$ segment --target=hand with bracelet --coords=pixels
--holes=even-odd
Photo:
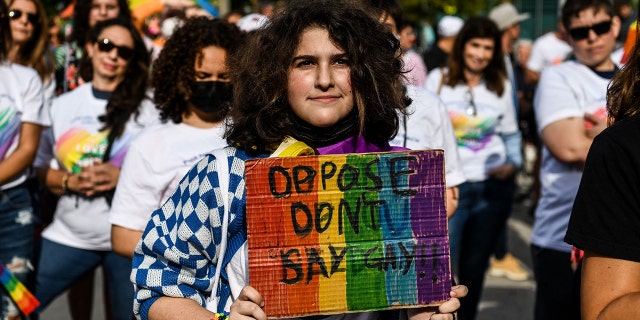
[[[105,192],[114,189],[118,180],[120,169],[109,163],[101,163],[97,162],[95,165],[83,168],[81,172],[77,174],[66,172],[62,175],[59,186],[63,194],[71,192],[81,194],[90,197],[102,192]]]

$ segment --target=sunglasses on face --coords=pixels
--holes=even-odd
[[[106,38],[97,40],[98,50],[102,52],[111,52],[114,48],[117,49],[117,53],[119,57],[125,60],[129,60],[134,54],[134,49],[124,46],[120,46],[116,45]]]
[[[27,18],[27,19],[30,23],[34,25],[37,24],[38,20],[39,20],[37,14],[31,13],[26,13],[20,10],[14,9],[15,10],[10,10],[8,15],[11,20],[16,20],[21,18],[23,14],[26,14]]]
[[[577,41],[582,40],[588,38],[591,30],[593,30],[597,35],[601,35],[609,32],[611,28],[612,20],[602,22],[598,23],[591,26],[580,27],[569,29],[569,33],[572,39]]]

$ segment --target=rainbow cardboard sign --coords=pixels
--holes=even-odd
[[[265,300],[265,310],[269,317],[287,317],[437,305],[448,299],[451,287],[445,199],[444,154],[442,150],[330,155],[249,160],[246,164],[247,216],[250,284],[260,292]]]

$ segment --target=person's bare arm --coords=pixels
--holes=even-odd
[[[134,251],[137,244],[141,238],[143,233],[144,232],[130,229],[116,225],[112,225],[111,230],[111,240],[112,248],[114,252],[128,258],[133,258]]]
[[[547,148],[554,157],[563,162],[580,166],[584,165],[588,152],[594,137],[606,127],[606,121],[602,120],[594,125],[593,129],[586,131],[583,117],[572,117],[556,121],[546,126],[542,131],[542,139]]]
[[[583,263],[581,286],[581,303],[582,319],[587,320],[632,319],[640,319],[640,272],[640,263],[603,256],[590,251],[586,251]]]
[[[150,308],[148,314],[148,320],[175,320],[182,319],[205,320],[209,320],[214,317],[214,313],[202,307],[200,304],[193,300],[186,298],[165,297],[160,298],[153,303]]]
[[[458,204],[459,195],[457,186],[453,187],[451,187],[446,189],[446,200],[446,207],[447,219],[450,219],[454,214],[457,208]]]
[[[540,78],[540,73],[533,71],[529,69],[525,68],[524,79],[525,83],[530,84],[537,84]]]
[[[23,122],[20,128],[20,137],[16,150],[0,162],[0,185],[5,183],[24,170],[33,163],[38,147],[42,127],[36,124]]]

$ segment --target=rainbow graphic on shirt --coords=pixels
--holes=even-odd
[[[270,317],[285,318],[307,315],[401,308],[439,304],[448,299],[451,287],[446,213],[444,199],[444,154],[442,150],[330,155],[259,159],[246,161],[246,208],[248,239],[250,284],[260,292],[265,301],[265,311]]]
[[[457,144],[460,147],[465,147],[475,152],[476,152],[484,148],[491,140],[494,137],[495,129],[497,122],[495,117],[481,117],[483,116],[470,117],[463,113],[456,111],[449,111],[449,114],[456,138]]]
[[[74,127],[65,132],[57,141],[55,147],[57,156],[68,171],[74,173],[78,173],[82,171],[82,167],[91,166],[97,161],[102,161],[108,145],[108,131],[101,131],[94,134],[82,128]],[[117,167],[121,167],[125,155],[129,144],[133,137],[125,134],[114,142],[112,148],[109,162]]]
[[[0,99],[0,161],[4,160],[7,151],[15,141],[18,136],[20,129],[21,122],[20,117],[17,116],[18,112],[16,107],[11,103],[11,99],[5,96],[1,96]]]
[[[33,295],[4,265],[0,263],[0,281],[11,298],[15,303],[23,314],[27,316],[33,312],[40,304],[38,300]]]

